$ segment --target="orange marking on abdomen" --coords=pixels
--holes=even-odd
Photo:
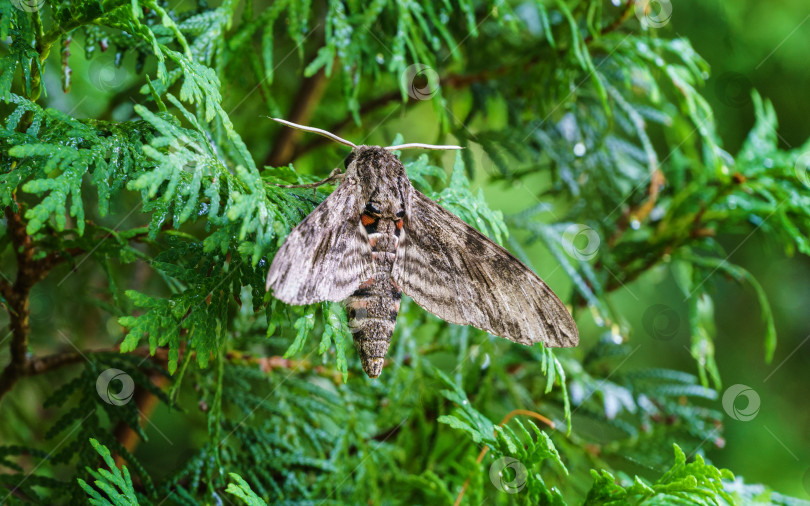
[[[397,229],[401,230],[403,226],[403,221],[404,220],[400,219],[396,221],[396,225]]]
[[[361,218],[361,222],[363,226],[367,226],[372,224],[376,222],[376,219],[368,215],[362,213]]]

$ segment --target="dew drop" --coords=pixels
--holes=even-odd
[[[575,156],[580,157],[584,156],[586,152],[586,148],[584,144],[581,142],[575,144],[573,151]]]
[[[487,352],[484,357],[484,360],[481,366],[481,370],[484,370],[488,368],[490,364],[490,356]]]

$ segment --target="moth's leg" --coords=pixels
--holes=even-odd
[[[277,184],[277,186],[284,188],[316,188],[325,184],[329,183],[333,181],[342,181],[346,174],[340,172],[340,168],[338,167],[333,169],[327,178],[323,180],[312,183],[304,184],[287,185]]]

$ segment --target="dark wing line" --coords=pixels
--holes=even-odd
[[[564,305],[544,282],[532,271],[506,250],[415,189],[411,189],[405,221],[392,272],[393,280],[420,306],[451,323],[471,325],[496,335],[524,344],[542,342],[547,346],[575,346],[579,339],[576,325]]]
[[[372,275],[371,248],[366,234],[360,222],[360,217],[364,204],[361,200],[359,185],[352,179],[347,179],[308,216],[292,230],[275,256],[268,272],[266,288],[274,290],[274,296],[286,303],[300,305],[323,301],[342,301],[354,292],[360,284]]]

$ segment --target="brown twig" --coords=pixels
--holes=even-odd
[[[310,188],[315,189],[326,184],[336,181],[340,182],[345,178],[345,174],[341,172],[340,167],[335,167],[325,179],[311,183],[303,184],[293,184],[289,185],[275,184],[279,187],[292,189],[293,188]]]
[[[630,18],[634,11],[636,0],[629,0],[625,6],[625,8],[617,18],[609,24],[601,28],[600,33],[601,36],[605,35],[616,30]],[[589,34],[583,39],[586,44],[594,39],[593,34]]]
[[[286,119],[294,123],[307,124],[316,106],[322,97],[329,80],[323,67],[315,75],[303,79],[299,90],[293,102],[292,108]],[[293,158],[296,146],[301,136],[301,132],[295,129],[283,128],[279,133],[271,151],[265,160],[264,165],[277,167],[287,165]]]
[[[8,306],[10,320],[9,329],[11,333],[10,352],[11,356],[9,363],[0,375],[0,398],[11,389],[18,379],[25,374],[30,364],[27,351],[30,328],[29,318],[30,314],[29,298],[30,290],[37,281],[44,277],[45,273],[37,270],[33,262],[34,250],[32,241],[25,231],[25,226],[20,215],[23,211],[18,204],[14,203],[19,212],[14,212],[10,206],[5,209],[8,233],[12,243],[17,261],[17,274],[13,286],[8,286],[5,282],[2,289]]]
[[[609,238],[608,243],[611,247],[618,241],[633,221],[641,222],[645,221],[656,204],[661,190],[666,183],[666,179],[662,171],[656,168],[650,175],[650,181],[648,187],[648,198],[635,208],[631,208],[623,213],[617,224],[617,228],[614,234]]]
[[[258,366],[263,372],[268,373],[278,369],[291,370],[295,369],[308,370],[327,376],[332,376],[340,373],[336,370],[319,365],[314,365],[308,360],[287,359],[280,356],[257,356],[235,351],[228,351],[225,355],[226,359],[233,363]],[[89,355],[120,352],[120,344],[112,347],[93,348],[80,351],[72,351],[54,354],[36,358],[31,358],[26,369],[26,377],[50,372],[63,366],[84,362]],[[152,357],[156,362],[163,363],[168,361],[168,349],[163,347],[159,348],[152,355],[148,346],[143,346],[126,353],[126,354],[143,357]],[[194,350],[189,359],[193,359],[197,354]]]

